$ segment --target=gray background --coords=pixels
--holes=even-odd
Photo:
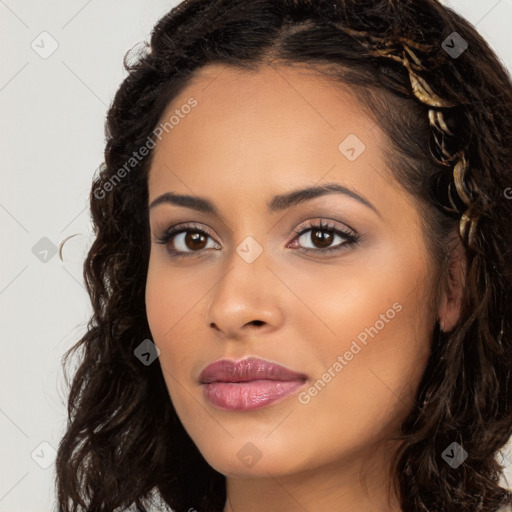
[[[0,285],[1,322],[0,393],[0,512],[36,512],[54,510],[54,452],[65,429],[66,417],[66,388],[60,365],[61,355],[82,336],[91,311],[82,278],[82,261],[92,240],[88,212],[88,195],[92,178],[103,158],[105,114],[116,90],[125,76],[121,61],[125,51],[139,41],[147,39],[155,22],[178,2],[130,0],[74,0],[47,2],[0,0],[0,93],[2,141],[2,186],[0,190],[0,220],[2,243]],[[508,68],[512,70],[512,0],[455,0],[445,2],[466,17],[491,44]],[[78,233],[65,246],[62,261],[50,251],[66,237]],[[512,482],[512,465],[506,477]],[[48,57],[53,44],[59,47]]]

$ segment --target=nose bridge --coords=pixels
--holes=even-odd
[[[252,235],[247,235],[237,244],[233,246],[232,252],[226,262],[225,272],[212,293],[208,309],[207,325],[215,324],[223,333],[235,336],[235,332],[249,322],[260,321],[272,324],[276,324],[278,313],[271,299],[271,291],[276,288],[268,281],[275,278],[269,268],[269,251],[265,249],[263,239],[261,243]]]
[[[268,244],[269,234],[265,231],[269,229],[266,224],[257,220],[266,213],[261,209],[249,206],[241,197],[240,202],[233,206],[233,212],[236,227],[231,233],[233,246],[227,266],[231,268],[235,265],[236,269],[242,269],[250,274],[256,267],[258,272],[264,269],[266,264],[268,264],[268,254],[269,248]],[[263,203],[263,199],[256,201],[257,205]]]
[[[227,273],[220,284],[220,288],[227,288],[229,293],[234,293],[238,290],[246,295],[252,286],[255,292],[250,294],[252,297],[261,295],[260,288],[263,283],[267,279],[266,274],[271,274],[268,268],[269,262],[269,251],[266,245],[262,234],[258,235],[246,235],[241,241],[234,245],[226,263],[226,269]],[[233,286],[235,290],[229,290]]]
[[[260,259],[260,265],[262,260],[266,260],[266,258],[260,258],[266,249],[264,248],[265,244],[265,240],[263,240],[263,234],[259,234],[256,238],[251,235],[246,236],[236,247],[235,252],[247,265],[251,265]],[[267,250],[268,253],[268,247]]]

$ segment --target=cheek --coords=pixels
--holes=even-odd
[[[195,355],[193,343],[179,343],[179,339],[187,339],[183,329],[187,319],[187,311],[191,310],[187,296],[190,292],[190,287],[179,288],[170,276],[166,277],[165,269],[159,269],[157,264],[152,265],[150,260],[145,295],[147,317],[152,336],[152,340],[160,351],[159,362],[170,399],[178,415],[183,418],[185,408],[184,401],[189,394],[183,392],[185,386],[189,386],[190,361]]]
[[[146,311],[148,322],[156,344],[166,344],[170,340],[176,337],[176,332],[188,318],[194,316],[194,306],[198,304],[204,293],[200,288],[201,280],[193,280],[194,286],[190,285],[191,281],[190,276],[171,268],[165,261],[165,256],[158,254],[152,255],[149,262],[145,293]]]
[[[428,330],[418,314],[418,305],[411,301],[405,290],[397,290],[394,301],[389,301],[386,293],[379,294],[375,288],[372,293],[364,294],[360,291],[358,296],[361,301],[344,301],[345,309],[336,313],[335,307],[329,324],[338,336],[327,336],[315,346],[315,363],[311,365],[317,368],[310,384],[300,398],[301,403],[295,416],[297,430],[307,422],[308,426],[301,440],[302,444],[315,446],[315,452],[305,456],[327,460],[334,455],[342,456],[347,450],[370,445],[373,441],[395,434],[401,422],[414,407],[414,397],[430,353]]]
[[[420,297],[423,285],[421,275],[427,277],[427,268],[422,264],[411,264],[410,257],[390,252],[386,261],[383,251],[371,259],[355,258],[344,260],[344,264],[337,266],[297,267],[292,270],[282,268],[280,274],[286,283],[290,283],[293,294],[286,308],[290,313],[290,322],[298,325],[297,331],[301,333],[300,340],[311,343],[309,350],[319,355],[324,366],[331,362],[324,357],[349,349],[351,341],[357,339],[363,347],[366,341],[391,336],[389,343],[403,344],[408,336],[416,338],[427,330],[430,317],[428,303]]]
[[[160,351],[160,362],[165,379],[168,380],[168,375],[174,373],[175,369],[169,363],[175,364],[175,356],[182,357],[183,353],[174,354],[172,340],[176,338],[180,327],[183,322],[182,318],[186,318],[187,300],[187,288],[180,288],[165,269],[158,261],[150,260],[146,284],[145,296],[147,320],[152,334],[152,340]]]
[[[172,326],[172,318],[173,314],[169,314],[173,311],[174,303],[173,295],[167,292],[168,284],[166,281],[157,278],[157,272],[154,271],[150,262],[146,284],[145,297],[147,318],[153,337],[153,341],[158,345],[162,338],[166,330]]]
[[[427,282],[428,268],[423,262],[417,265],[408,258],[401,263],[396,254],[387,267],[382,258],[381,265],[344,268],[328,275],[325,268],[309,273],[294,289],[298,296],[306,297],[313,314],[297,314],[293,317],[300,323],[297,327],[303,340],[308,340],[313,384],[304,401],[311,399],[311,404],[324,421],[328,421],[328,416],[333,415],[342,423],[351,418],[376,427],[372,419],[396,416],[396,410],[413,406],[412,400],[430,354],[431,312],[423,289]]]
[[[160,351],[160,363],[169,391],[178,394],[183,393],[181,386],[194,386],[195,382],[191,382],[192,370],[203,352],[202,342],[205,338],[204,327],[201,314],[204,299],[211,287],[205,279],[195,278],[189,273],[172,268],[161,257],[157,257],[153,260],[150,259],[145,291],[146,313],[153,341]]]

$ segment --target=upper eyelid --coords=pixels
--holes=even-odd
[[[343,227],[337,225],[338,221],[321,217],[313,217],[299,223],[298,227],[293,230],[293,236],[292,240],[300,236],[304,233],[313,229],[338,230],[354,236],[359,236],[359,233],[348,225],[344,224]],[[173,237],[184,232],[196,230],[201,231],[213,239],[217,238],[212,234],[211,235],[209,228],[205,228],[201,223],[193,222],[184,222],[173,225],[167,228],[163,229],[161,234],[158,238],[165,236],[168,232]],[[215,243],[219,243],[216,239]]]
[[[298,228],[293,233],[299,234],[305,231],[312,229],[338,230],[345,232],[349,232],[355,236],[359,234],[357,231],[345,224],[340,226],[338,221],[327,219],[320,217],[315,218],[307,220],[300,223]]]

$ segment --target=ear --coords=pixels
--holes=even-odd
[[[456,325],[460,318],[463,290],[466,282],[467,262],[466,252],[460,239],[457,234],[454,239],[450,244],[450,250],[447,267],[444,276],[445,284],[438,311],[439,320],[442,331],[447,332],[451,331]]]

